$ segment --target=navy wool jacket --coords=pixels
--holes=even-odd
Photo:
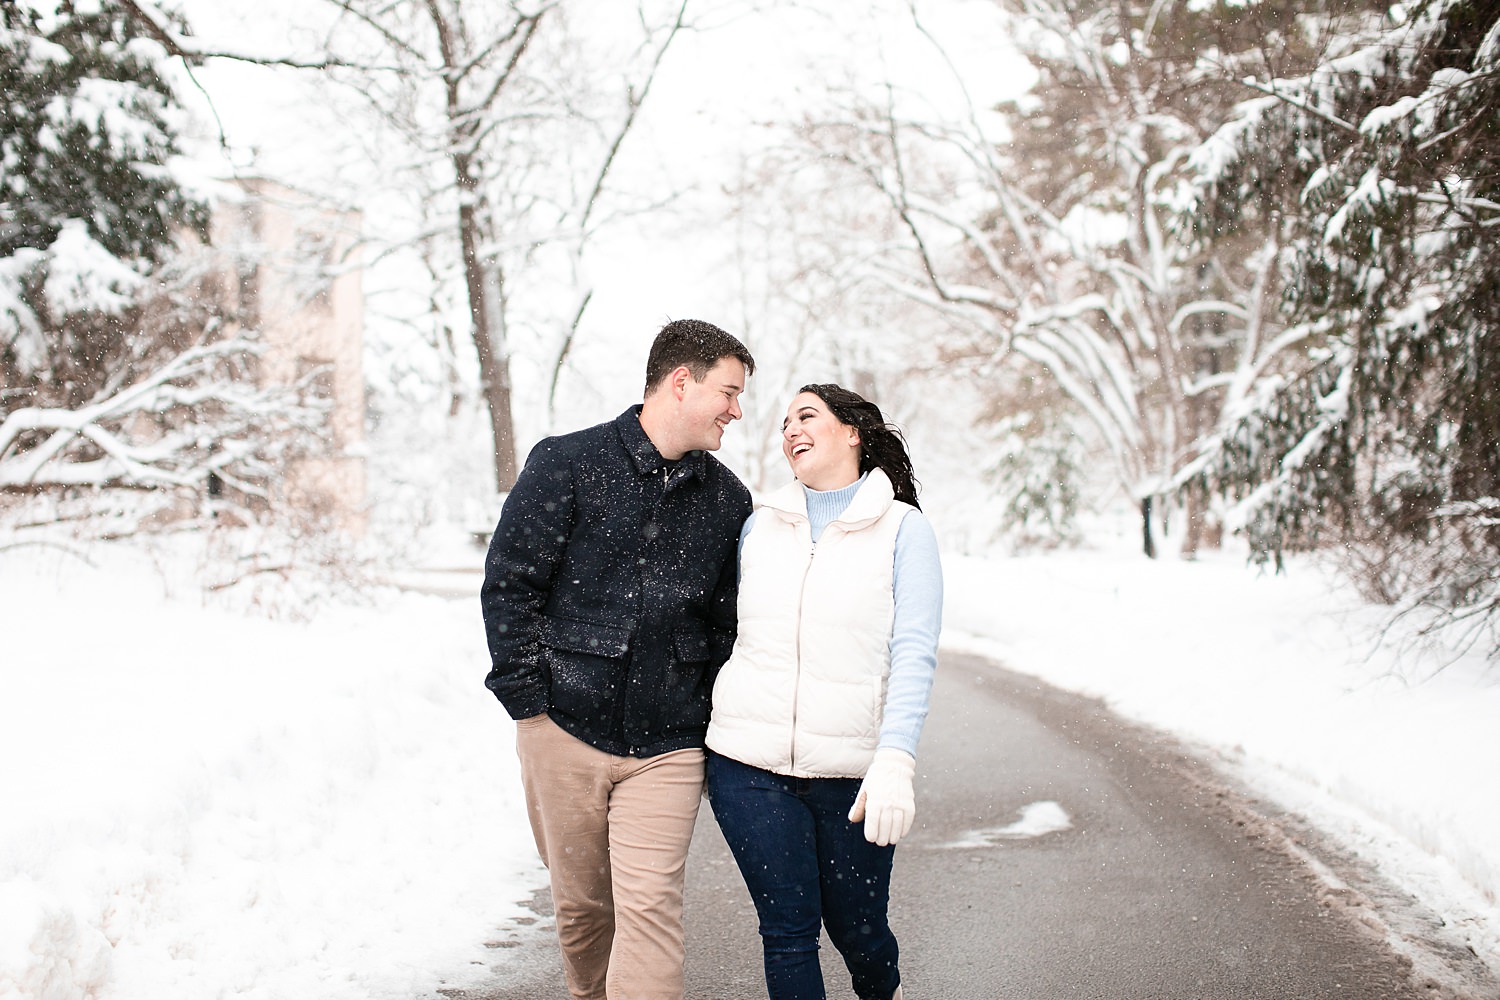
[[[488,551],[481,602],[492,664],[485,683],[516,720],[546,712],[566,732],[609,754],[645,757],[704,744],[714,678],[734,645],[737,539],[752,508],[749,492],[731,471],[706,452],[692,452],[673,464],[665,461],[641,428],[638,404],[611,422],[541,441],[532,451],[504,505]]]

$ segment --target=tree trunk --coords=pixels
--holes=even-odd
[[[1149,558],[1155,559],[1156,552],[1151,523],[1152,505],[1152,498],[1148,496],[1139,501],[1142,514],[1143,546],[1144,554]]]
[[[506,493],[513,487],[517,474],[508,351],[504,321],[505,311],[503,277],[496,262],[482,259],[481,249],[490,227],[475,167],[476,140],[481,122],[463,100],[460,93],[463,76],[471,67],[460,53],[465,51],[462,20],[456,20],[457,4],[449,12],[430,2],[427,6],[442,54],[449,147],[459,201],[458,223],[472,333],[480,368],[480,391],[490,415],[496,492]],[[522,41],[511,57],[511,69],[525,48],[537,23],[533,17]],[[492,98],[509,75],[508,69],[492,93]]]
[[[503,278],[497,268],[486,267],[479,255],[480,238],[478,217],[472,200],[472,186],[463,187],[469,173],[467,162],[457,165],[461,188],[467,194],[459,210],[460,234],[473,337],[480,367],[481,393],[489,412],[492,432],[495,484],[498,493],[508,492],[515,483],[517,472],[508,354],[505,343]]]
[[[1184,500],[1185,535],[1180,551],[1180,557],[1185,560],[1195,560],[1204,536],[1204,526],[1205,504],[1196,491],[1189,491]]]

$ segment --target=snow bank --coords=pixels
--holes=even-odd
[[[328,608],[303,625],[248,618],[165,595],[164,576],[128,561],[139,553],[102,553],[110,562],[92,570],[55,550],[0,550],[5,697],[0,704],[0,919],[0,998],[308,997],[413,997],[482,966],[485,941],[543,879],[525,822],[509,723],[481,684],[487,665],[476,603],[407,595],[367,608]]]

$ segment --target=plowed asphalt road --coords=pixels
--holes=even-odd
[[[1183,998],[1202,1000],[1403,1000],[1410,998],[1500,1000],[1500,986],[1466,948],[1445,938],[1440,919],[1383,883],[1379,873],[1322,841],[1302,824],[1237,790],[1214,769],[1170,740],[1114,717],[1095,702],[1053,690],[974,656],[944,654],[918,762],[918,824],[897,850],[891,920],[901,942],[903,984],[908,1000]],[[706,803],[700,815],[688,871],[688,997],[706,1000],[764,997],[759,942],[750,901]],[[440,990],[462,1000],[550,1000],[567,997],[552,931],[548,894],[541,890],[533,902],[537,919],[496,930],[494,978],[484,990]],[[853,996],[840,960],[824,939],[823,962],[829,997]]]

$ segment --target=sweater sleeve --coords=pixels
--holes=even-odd
[[[905,516],[897,535],[894,558],[894,614],[890,647],[891,667],[878,746],[900,749],[915,757],[917,744],[928,712],[937,659],[937,648],[942,616],[943,581],[936,537],[930,523],[918,510]]]
[[[758,509],[751,512],[744,522],[741,528],[738,541],[736,557],[736,580],[739,581],[739,573],[740,557],[742,554],[745,540],[751,530],[756,519],[759,513]]]

